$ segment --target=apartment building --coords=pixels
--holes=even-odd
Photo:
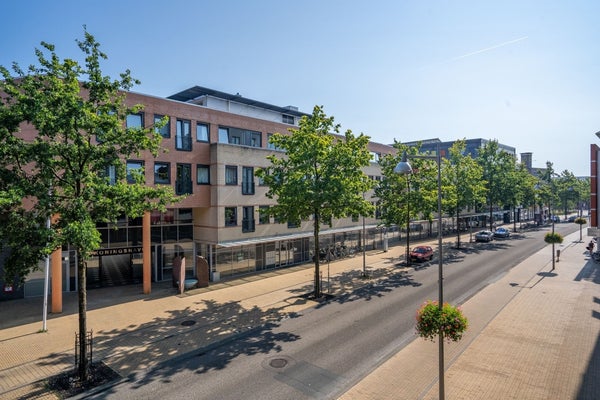
[[[152,212],[150,218],[150,270],[152,282],[172,281],[174,260],[178,255],[186,258],[186,277],[195,276],[197,256],[202,256],[208,262],[211,280],[216,281],[228,277],[312,261],[312,221],[304,221],[298,226],[268,217],[264,211],[275,202],[265,196],[268,189],[254,176],[257,169],[268,165],[267,155],[280,151],[268,144],[270,135],[296,128],[300,119],[307,114],[291,106],[281,107],[203,87],[196,86],[165,98],[129,92],[126,100],[129,105],[144,104],[144,112],[128,116],[126,122],[128,127],[141,126],[149,127],[166,116],[170,120],[159,132],[163,137],[162,145],[166,151],[155,157],[145,155],[127,161],[127,170],[144,170],[146,185],[172,185],[176,193],[186,197],[165,212]],[[142,243],[145,230],[143,218],[130,218],[123,216],[115,225],[99,225],[103,244],[88,264],[88,287],[140,283],[147,270],[142,264],[144,250]],[[381,245],[383,236],[375,218],[357,219],[334,220],[331,227],[323,227],[321,239],[321,246]],[[77,291],[75,252],[65,248],[62,254],[62,291]],[[380,179],[381,173],[376,159],[395,150],[389,145],[369,143],[374,160],[364,172],[374,179]],[[41,295],[43,277],[41,272],[28,277],[23,296]]]

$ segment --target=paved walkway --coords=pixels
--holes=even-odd
[[[565,238],[560,261],[551,274],[551,247],[547,246],[463,304],[463,309],[470,321],[470,329],[461,342],[445,345],[446,370],[445,387],[446,399],[599,399],[600,389],[600,265],[590,261],[577,233]],[[168,285],[153,285],[152,295],[141,295],[141,288],[132,286],[88,291],[88,327],[94,334],[94,360],[102,360],[123,376],[148,368],[203,345],[209,347],[234,338],[240,333],[272,321],[276,321],[315,305],[299,296],[312,288],[313,268],[301,266],[216,284],[208,288],[192,290],[180,296]],[[77,329],[77,295],[68,293],[63,302],[63,313],[49,316],[47,323],[48,331],[40,334],[42,299],[26,299],[0,303],[0,399],[55,399],[42,386],[43,379],[73,367],[75,333]],[[417,339],[351,388],[341,399],[436,399],[438,394],[438,344]],[[331,288],[324,284],[325,291],[340,292],[361,285],[362,256],[323,265],[324,279],[330,274]],[[391,256],[401,254],[402,247],[393,247],[388,253],[374,252],[367,255],[366,264],[374,279],[384,276],[392,268],[397,268]]]

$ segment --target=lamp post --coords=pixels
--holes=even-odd
[[[434,159],[437,163],[437,183],[438,197],[437,196],[438,219],[438,305],[441,311],[443,307],[443,265],[442,242],[442,213],[441,200],[442,196],[441,185],[441,155],[439,145],[435,155],[410,155],[404,154],[401,160],[394,169],[394,173],[402,175],[412,174],[412,168],[408,162],[408,158],[421,159]],[[444,379],[444,343],[443,332],[440,328],[439,335],[439,361],[438,365],[439,373],[439,400],[445,400]]]
[[[407,175],[407,195],[406,199],[407,219],[406,242],[406,266],[411,266],[410,251],[410,210],[409,206],[410,204],[409,200],[410,194],[410,182],[409,175]]]

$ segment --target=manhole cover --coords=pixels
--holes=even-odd
[[[286,366],[288,362],[286,359],[280,358],[276,358],[271,360],[270,359],[269,365],[274,368],[282,368]]]
[[[180,323],[182,324],[180,325],[185,326],[191,326],[195,324],[197,322],[192,320],[187,320]]]

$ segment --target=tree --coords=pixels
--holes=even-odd
[[[33,261],[67,243],[76,250],[78,262],[79,346],[78,374],[81,381],[88,380],[89,367],[86,343],[87,324],[86,261],[102,242],[95,224],[116,222],[118,216],[138,217],[149,210],[164,210],[167,205],[177,200],[171,187],[150,187],[145,185],[143,173],[126,171],[126,159],[145,150],[156,156],[160,148],[161,137],[150,128],[125,128],[126,115],[140,113],[142,105],[128,107],[125,103],[125,92],[139,82],[132,78],[128,70],[116,80],[102,74],[100,63],[108,57],[100,49],[100,45],[84,26],[84,39],[76,42],[85,56],[84,66],[71,59],[60,60],[53,45],[42,42],[43,50],[35,49],[39,66],[30,66],[26,73],[15,63],[12,68],[16,78],[5,68],[0,69],[4,79],[0,84],[0,92],[5,93],[0,109],[1,152],[3,165],[7,170],[1,176],[0,188],[4,206],[3,215],[10,227],[29,219],[18,239],[32,235],[31,248],[12,247],[13,252],[7,261],[7,274],[11,277],[16,275],[23,277],[37,267]],[[35,128],[35,137],[27,137],[15,128],[18,125]],[[16,241],[3,229],[0,234],[10,244]],[[49,217],[54,217],[50,229],[44,229],[44,223]],[[112,182],[106,172],[114,169],[116,179]],[[24,255],[26,262],[16,263],[17,259]],[[135,181],[128,183],[127,174]]]
[[[334,118],[326,116],[321,106],[315,106],[312,115],[301,118],[298,129],[290,129],[290,134],[277,133],[271,136],[270,141],[276,148],[284,150],[285,154],[273,154],[267,157],[272,165],[258,170],[257,174],[268,187],[267,197],[276,199],[277,204],[269,208],[268,213],[283,221],[288,221],[297,224],[312,217],[313,221],[315,275],[314,280],[314,298],[321,298],[319,251],[320,253],[319,234],[322,224],[332,224],[333,218],[341,218],[356,215],[371,215],[374,207],[362,196],[372,188],[372,180],[363,173],[362,168],[368,166],[371,158],[368,148],[369,137],[362,134],[356,136],[348,129],[343,136],[339,135],[340,126],[334,123]]]
[[[485,201],[485,182],[483,179],[483,172],[482,168],[469,154],[465,154],[466,143],[464,139],[455,142],[449,150],[450,156],[449,160],[445,161],[445,175],[449,181],[449,185],[454,188],[454,196],[449,196],[449,193],[444,192],[449,202],[449,215],[456,215],[457,224],[460,218],[460,211],[466,208],[475,206]],[[460,248],[460,226],[457,230],[457,247]]]
[[[556,184],[555,179],[556,175],[554,171],[552,162],[546,161],[546,168],[541,170],[539,176],[539,180],[536,186],[538,204],[542,210],[544,206],[548,206],[548,212],[553,218],[553,211],[554,205],[558,203],[559,199],[557,195]]]
[[[494,221],[493,212],[494,206],[498,206],[506,203],[506,189],[509,184],[509,175],[514,164],[514,157],[510,154],[499,149],[497,140],[493,140],[486,143],[479,151],[477,160],[483,169],[483,179],[486,183],[486,188],[487,204],[489,208],[490,230],[493,230],[493,225]]]
[[[552,244],[552,270],[556,269],[555,268],[555,244],[559,244],[563,242],[564,239],[562,235],[553,231],[547,233],[544,238],[544,241],[549,244]]]

